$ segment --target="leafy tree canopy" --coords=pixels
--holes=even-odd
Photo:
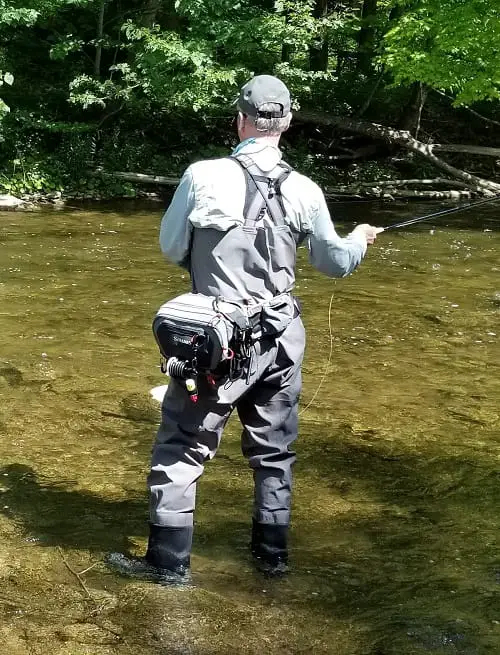
[[[63,177],[109,160],[114,167],[139,168],[163,158],[157,168],[164,168],[166,159],[178,168],[196,145],[202,123],[217,127],[212,138],[203,132],[204,140],[227,138],[227,122],[216,121],[227,113],[240,85],[253,74],[274,73],[283,78],[292,90],[296,109],[310,108],[351,116],[364,115],[376,121],[397,125],[407,106],[416,106],[412,94],[416,87],[430,87],[452,94],[458,106],[490,101],[488,109],[496,119],[500,97],[499,0],[198,0],[0,0],[0,113],[2,140],[0,162],[49,158]],[[325,151],[325,145],[313,139],[314,146]]]
[[[394,74],[396,83],[420,81],[434,88],[450,92],[455,95],[457,104],[469,105],[482,100],[498,100],[500,95],[500,7],[497,0],[421,0],[397,3],[402,15],[384,36],[382,60]]]

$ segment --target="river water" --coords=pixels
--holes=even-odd
[[[164,383],[150,326],[154,312],[162,302],[188,288],[186,275],[162,261],[157,245],[159,208],[103,207],[52,212],[0,213],[0,436],[0,652],[11,655],[142,655],[242,653],[331,653],[335,655],[500,654],[500,324],[500,212],[490,207],[380,236],[360,269],[352,277],[334,282],[313,271],[300,251],[297,288],[308,333],[291,544],[292,573],[283,580],[266,580],[253,572],[247,551],[252,491],[251,474],[239,451],[238,422],[230,422],[217,458],[209,464],[200,484],[193,563],[196,587],[178,591],[120,579],[106,569],[101,560],[112,549],[143,553],[147,538],[145,477],[160,410],[149,389]],[[357,220],[387,224],[435,209],[432,205],[382,205],[358,203],[333,207],[341,235]],[[331,362],[328,310],[331,298],[332,357]]]

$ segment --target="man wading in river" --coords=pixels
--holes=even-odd
[[[194,291],[233,307],[238,313],[241,342],[212,373],[196,375],[194,380],[181,379],[187,364],[177,361],[181,369],[168,369],[172,377],[162,405],[162,420],[154,447],[148,485],[150,496],[150,535],[145,558],[134,558],[114,553],[107,560],[119,572],[165,583],[189,580],[196,484],[203,472],[205,461],[215,455],[226,422],[235,407],[243,426],[242,449],[253,471],[255,486],[251,550],[259,569],[274,575],[287,569],[292,476],[295,453],[290,448],[298,433],[298,405],[305,334],[298,304],[291,294],[295,281],[296,249],[302,242],[308,246],[311,264],[329,277],[344,277],[357,268],[380,229],[365,224],[357,226],[345,239],[336,235],[322,191],[316,184],[284,163],[277,143],[291,121],[289,90],[279,79],[264,74],[253,78],[242,88],[237,103],[237,125],[240,144],[228,158],[196,162],[187,169],[161,222],[160,243],[164,256],[189,270]]]

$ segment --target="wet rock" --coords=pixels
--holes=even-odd
[[[15,209],[24,205],[25,203],[24,201],[11,195],[0,194],[0,209]]]

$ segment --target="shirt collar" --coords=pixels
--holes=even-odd
[[[231,155],[242,154],[253,154],[268,151],[267,155],[272,152],[280,161],[282,157],[282,154],[278,147],[271,145],[267,142],[261,139],[253,137],[251,137],[241,142],[233,151]]]
[[[267,141],[252,137],[239,144],[233,151],[232,155],[249,155],[251,158],[263,172],[271,171],[281,162],[282,156],[280,149],[276,146],[270,145]]]

